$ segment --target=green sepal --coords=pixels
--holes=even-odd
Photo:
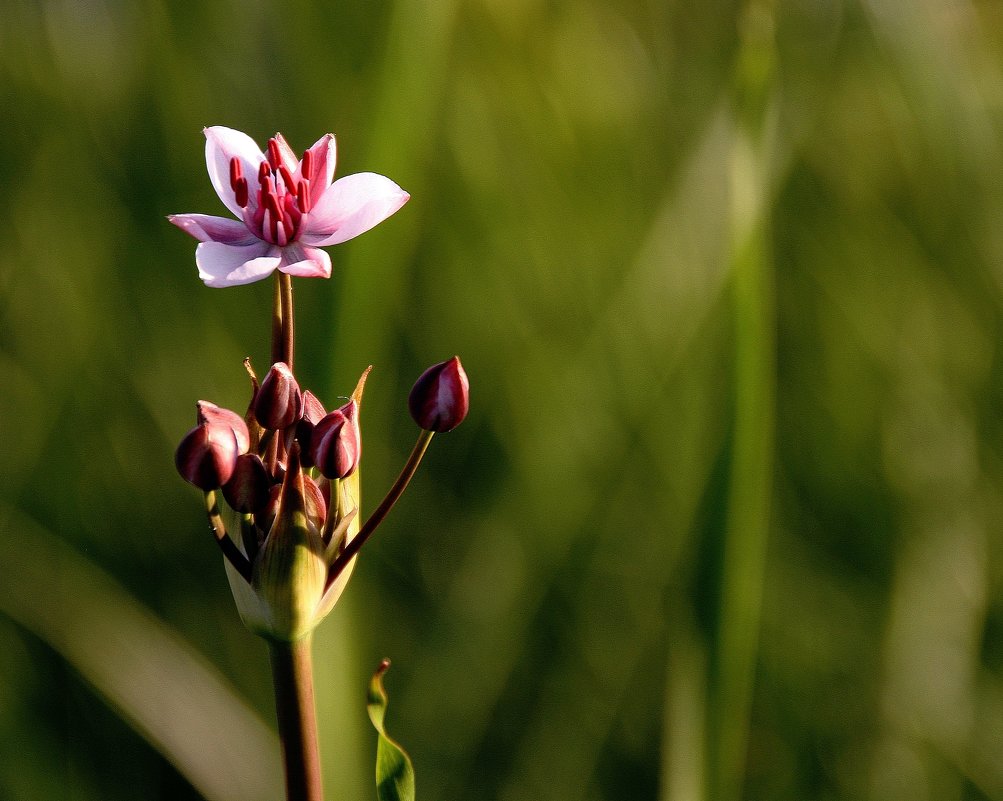
[[[390,661],[385,658],[374,673],[369,686],[367,705],[368,714],[378,733],[376,768],[377,793],[379,801],[415,801],[415,781],[413,768],[410,758],[400,745],[385,733],[384,722],[388,698],[382,682],[383,675],[389,667]]]

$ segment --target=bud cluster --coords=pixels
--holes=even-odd
[[[426,370],[411,392],[408,407],[423,433],[399,480],[364,527],[357,520],[359,492],[358,468],[361,455],[360,404],[369,369],[363,373],[349,401],[329,413],[313,392],[303,391],[288,364],[275,362],[260,383],[247,361],[253,394],[245,416],[203,400],[197,403],[196,426],[183,437],[174,458],[181,477],[205,492],[210,523],[237,578],[230,581],[243,618],[251,629],[273,639],[294,640],[309,632],[330,610],[345,585],[355,554],[402,492],[421,459],[433,431],[449,431],[464,419],[468,406],[468,381],[457,357]],[[217,490],[240,519],[240,542],[229,538],[219,512]]]
[[[221,489],[226,500],[236,512],[259,514],[274,504],[277,486],[281,483],[287,467],[287,453],[297,444],[302,467],[316,467],[320,475],[329,480],[347,478],[357,469],[361,448],[357,400],[353,398],[330,414],[310,391],[303,392],[288,366],[281,362],[273,365],[259,386],[256,381],[246,419],[234,412],[206,401],[197,402],[197,424],[183,439],[176,452],[176,465],[181,476],[197,487],[206,491]],[[313,479],[307,476],[308,485],[316,485]]]

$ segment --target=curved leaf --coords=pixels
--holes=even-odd
[[[415,783],[413,767],[410,758],[400,745],[387,735],[384,726],[384,721],[388,698],[382,682],[382,677],[390,665],[390,660],[384,659],[375,672],[370,683],[367,704],[368,714],[379,735],[377,748],[376,771],[377,792],[379,801],[415,801]]]

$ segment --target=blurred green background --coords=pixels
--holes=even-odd
[[[417,479],[360,560],[348,592],[318,634],[316,667],[328,798],[371,800],[375,738],[364,711],[365,683],[381,657],[391,656],[389,728],[415,758],[420,800],[736,801],[740,799],[1003,799],[1003,359],[1003,8],[969,0],[868,1],[484,0],[192,3],[169,0],[0,0],[0,40],[0,444],[0,799],[267,801],[281,796],[266,648],[240,626],[196,493],[176,476],[171,457],[200,397],[238,408],[247,400],[242,358],[267,361],[270,282],[216,291],[197,281],[193,241],[163,220],[172,212],[225,213],[205,175],[202,126],[228,124],[263,141],[280,129],[299,151],[329,130],[339,135],[339,173],[384,172],[412,193],[411,203],[381,227],[332,251],[332,281],[297,280],[299,377],[331,405],[373,363],[366,394],[363,487],[370,510],[391,482],[414,440],[405,394],[423,367],[459,352],[472,381],[472,412],[461,429],[437,439]]]

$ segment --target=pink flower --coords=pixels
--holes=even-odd
[[[208,287],[224,287],[244,284],[263,279],[277,269],[290,275],[305,277],[330,277],[331,257],[319,247],[337,244],[358,236],[394,214],[409,198],[409,194],[388,178],[372,173],[352,174],[332,183],[336,154],[334,134],[325,134],[298,160],[280,132],[270,139],[264,154],[247,134],[221,126],[205,128],[207,170],[219,198],[239,220],[200,214],[171,215],[168,220],[200,241],[195,254],[200,277]]]

